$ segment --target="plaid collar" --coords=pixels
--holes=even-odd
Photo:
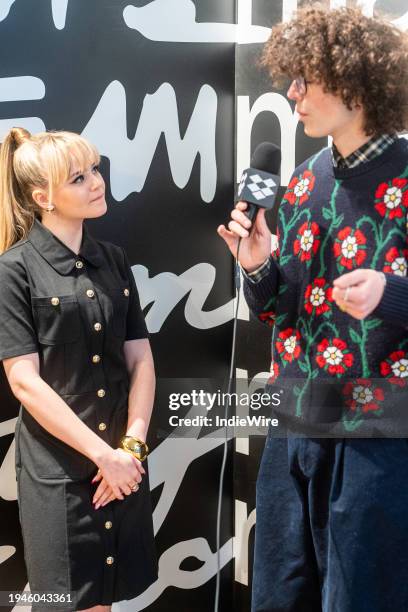
[[[353,168],[362,163],[370,161],[382,153],[399,138],[395,135],[384,134],[372,138],[358,149],[345,158],[343,158],[333,143],[331,150],[332,154],[333,166],[340,168]]]

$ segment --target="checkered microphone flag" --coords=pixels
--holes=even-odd
[[[243,172],[237,191],[237,196],[236,201],[244,201],[248,203],[248,207],[247,216],[253,220],[259,207],[271,209],[275,202],[280,182],[279,174],[281,161],[281,150],[274,144],[266,142],[258,145],[251,159],[251,166]]]

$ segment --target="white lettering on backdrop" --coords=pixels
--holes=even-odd
[[[121,201],[133,192],[140,192],[143,188],[155,152],[161,135],[164,134],[167,147],[171,171],[174,182],[179,188],[184,188],[188,182],[196,156],[200,155],[200,190],[202,199],[206,202],[211,202],[215,194],[217,178],[215,143],[217,108],[217,94],[210,85],[204,84],[200,90],[184,137],[180,137],[176,95],[172,86],[168,83],[164,83],[152,94],[146,94],[135,135],[133,139],[127,138],[126,105],[126,94],[123,85],[118,81],[113,81],[107,88],[82,134],[97,146],[101,154],[109,157],[111,170],[111,186],[112,194],[116,200]]]
[[[186,321],[189,325],[198,329],[209,329],[223,324],[232,319],[235,300],[231,300],[225,304],[210,311],[203,311],[203,306],[212,289],[216,274],[216,268],[208,263],[199,263],[179,275],[169,272],[160,273],[149,279],[149,273],[147,268],[141,265],[134,265],[132,269],[139,291],[142,308],[153,302],[151,307],[146,316],[146,321],[149,332],[154,333],[159,332],[163,324],[177,304],[188,294],[184,310]]]
[[[124,21],[128,27],[136,30],[146,38],[155,41],[169,42],[212,43],[237,43],[244,44],[265,42],[270,34],[270,28],[262,26],[252,25],[252,0],[238,0],[237,7],[237,24],[217,23],[212,22],[202,23],[196,21],[196,6],[191,0],[154,0],[148,4],[140,7],[129,5],[123,11]]]

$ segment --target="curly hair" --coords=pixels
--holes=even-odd
[[[274,82],[278,85],[282,84],[283,78],[295,78],[299,76],[322,85],[325,92],[339,96],[349,110],[358,103],[364,108],[364,129],[367,135],[377,135],[383,133],[400,133],[408,130],[408,34],[389,23],[378,18],[365,17],[359,8],[341,8],[330,11],[318,3],[299,9],[291,21],[277,24],[272,29],[270,37],[264,47],[260,64],[268,70]]]

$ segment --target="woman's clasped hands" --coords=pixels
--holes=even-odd
[[[145,471],[140,461],[130,453],[121,448],[111,449],[98,464],[99,469],[96,475],[92,480],[92,483],[99,483],[94,495],[92,501],[96,509],[106,505],[115,499],[123,500],[125,495],[129,495],[137,491],[143,475]]]

